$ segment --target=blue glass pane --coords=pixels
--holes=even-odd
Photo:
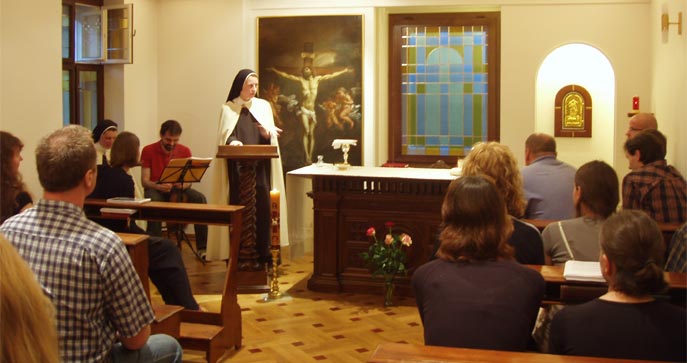
[[[450,81],[453,82],[463,82],[464,80],[464,75],[461,73],[451,73],[450,76]]]
[[[417,129],[415,130],[416,134],[423,135],[426,133],[426,123],[429,118],[430,111],[427,111],[427,109],[431,109],[431,95],[426,95],[418,94],[416,103],[417,111]]]
[[[473,61],[473,47],[471,46],[465,46],[463,51],[464,63],[466,63],[466,65],[472,65]],[[473,71],[468,71],[471,72]]]
[[[472,122],[470,122],[473,118],[473,114],[472,101],[473,99],[471,94],[464,94],[464,120],[469,121],[464,123],[464,135],[473,135],[473,127]]]
[[[450,144],[453,145],[463,145],[464,143],[463,138],[461,137],[451,137],[450,140]]]

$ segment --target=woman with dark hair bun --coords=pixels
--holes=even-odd
[[[577,355],[629,359],[671,361],[687,361],[687,312],[682,308],[655,299],[652,295],[660,293],[667,289],[662,267],[665,248],[661,231],[655,221],[644,212],[635,210],[625,210],[609,217],[603,224],[600,234],[601,252],[600,261],[602,273],[608,284],[608,292],[599,298],[581,305],[566,307],[554,317],[551,327],[550,340],[550,352],[556,354]]]
[[[438,258],[419,267],[411,277],[420,315],[423,323],[425,344],[431,345],[488,349],[522,351],[526,349],[544,291],[545,283],[540,273],[519,264],[513,259],[513,248],[506,243],[513,229],[506,205],[498,189],[487,176],[465,176],[453,181],[448,188],[442,207],[442,230],[440,234],[441,244],[436,254]]]

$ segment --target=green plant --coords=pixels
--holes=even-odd
[[[401,273],[406,273],[405,260],[406,262],[406,254],[401,247],[409,247],[413,243],[411,238],[407,233],[395,234],[392,231],[394,224],[393,222],[385,222],[388,232],[382,241],[377,238],[375,227],[370,227],[367,231],[367,236],[373,237],[374,243],[370,245],[367,252],[363,252],[361,256],[371,270],[373,276],[382,275],[386,278]]]

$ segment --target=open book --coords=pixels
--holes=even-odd
[[[106,201],[109,203],[114,203],[129,204],[133,203],[140,204],[148,202],[152,201],[151,200],[150,198],[142,198],[122,197],[115,197],[111,198],[108,198]]]
[[[600,263],[597,261],[578,261],[570,260],[565,263],[563,276],[567,280],[602,282],[606,282],[601,272]]]

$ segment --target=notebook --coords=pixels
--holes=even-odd
[[[606,282],[601,272],[600,263],[597,261],[580,261],[570,260],[565,263],[563,276],[567,280],[602,282]]]
[[[115,197],[111,198],[108,198],[106,201],[109,203],[116,203],[129,204],[133,203],[140,204],[148,202],[152,201],[151,200],[150,198],[141,198],[121,197]]]

